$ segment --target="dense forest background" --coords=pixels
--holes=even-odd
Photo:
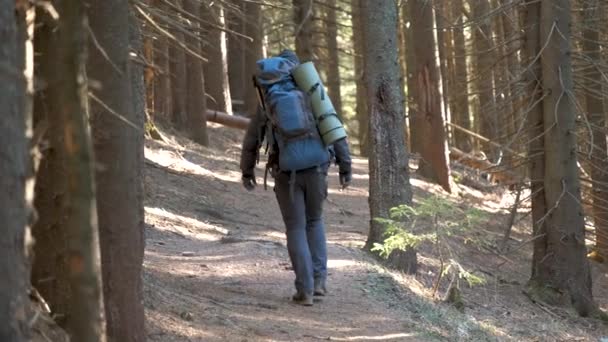
[[[418,248],[423,241],[433,240],[440,247],[443,206],[436,203],[427,211],[412,189],[413,176],[440,186],[444,194],[459,194],[462,186],[513,194],[510,220],[494,250],[497,255],[531,245],[528,282],[521,287],[528,297],[549,307],[571,307],[580,316],[606,320],[605,308],[592,295],[592,267],[608,259],[608,154],[606,117],[608,113],[608,9],[607,0],[377,0],[160,0],[48,1],[0,0],[0,214],[4,235],[0,256],[0,341],[27,341],[37,318],[32,302],[43,303],[51,320],[77,341],[146,341],[142,275],[145,244],[145,140],[170,141],[167,131],[209,148],[222,146],[209,132],[210,123],[243,130],[259,104],[252,82],[256,60],[293,48],[303,61],[313,61],[345,126],[354,152],[369,164],[369,221],[364,249],[397,261],[397,269],[416,275]],[[442,258],[433,296],[440,286],[457,296]],[[527,237],[518,248],[508,245],[514,225],[525,224]],[[419,232],[413,229],[418,216],[429,219],[435,232]],[[477,279],[462,267],[457,277]]]

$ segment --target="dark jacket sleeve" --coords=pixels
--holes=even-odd
[[[335,155],[336,163],[338,165],[340,173],[351,173],[351,165],[352,163],[347,138],[344,138],[334,142],[333,147]]]
[[[258,159],[260,148],[264,139],[266,119],[262,111],[258,108],[256,114],[252,116],[243,141],[240,162],[240,168],[244,176],[252,176],[254,173],[254,169]]]

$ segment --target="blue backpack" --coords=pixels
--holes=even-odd
[[[255,79],[259,92],[261,105],[269,122],[271,130],[267,135],[271,148],[278,148],[278,165],[280,170],[293,172],[322,165],[329,162],[329,152],[321,138],[316,125],[316,121],[312,112],[309,97],[297,87],[290,72],[298,65],[287,59],[280,57],[272,57],[257,61],[258,70]]]

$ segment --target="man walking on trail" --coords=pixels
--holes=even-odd
[[[323,147],[327,156],[322,164],[304,169],[287,171],[279,168],[280,145],[286,146],[277,142],[277,127],[269,122],[268,109],[263,100],[256,114],[252,117],[243,142],[240,166],[242,173],[242,182],[245,188],[250,191],[254,189],[256,185],[254,170],[265,136],[270,145],[267,169],[275,180],[274,189],[286,229],[287,247],[295,275],[296,292],[292,298],[295,303],[307,306],[313,305],[313,296],[322,296],[326,295],[327,261],[327,252],[325,230],[322,216],[323,204],[327,196],[327,175],[331,157],[334,157],[339,169],[340,184],[344,188],[350,184],[352,178],[351,163],[348,144],[345,138],[340,139],[327,148]],[[294,65],[299,65],[299,60],[295,53],[289,50],[285,50],[277,56],[285,59]]]

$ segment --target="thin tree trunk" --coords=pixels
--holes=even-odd
[[[255,62],[264,56],[263,47],[263,39],[262,12],[260,3],[250,2],[246,2],[244,5],[246,18],[245,23],[245,31],[249,36],[253,38],[253,41],[245,43],[245,90],[246,98],[245,108],[248,115],[255,115],[258,105],[257,93],[252,82],[252,78],[256,71],[256,66]]]
[[[449,22],[449,10],[446,9],[446,3],[441,0],[434,0],[434,12],[436,32],[436,43],[439,60],[438,61],[439,71],[438,76],[438,80],[441,84],[441,107],[444,119],[448,121],[449,115],[449,107],[448,103],[449,101],[448,94],[449,96],[447,64],[448,58],[446,49],[447,41],[447,30],[446,28]]]
[[[156,88],[156,74],[152,64],[156,59],[156,54],[154,51],[154,39],[150,36],[144,37],[143,46],[143,52],[144,60],[151,64],[147,64],[144,69],[144,74],[146,106],[148,117],[147,119],[153,122],[155,121],[157,116],[160,112],[156,113],[156,96],[155,92]]]
[[[186,105],[188,125],[187,125],[190,138],[194,141],[204,146],[209,144],[207,133],[206,112],[206,104],[202,65],[201,60],[189,54],[186,57],[187,89],[187,96]],[[184,0],[183,7],[186,12],[193,13],[200,13],[202,7],[194,0]],[[186,37],[186,44],[195,52],[200,54],[201,49],[199,41],[196,38]],[[194,32],[199,29],[199,25],[192,22]]]
[[[25,203],[25,180],[27,172],[27,144],[25,135],[26,119],[22,110],[25,99],[22,63],[18,59],[20,49],[15,11],[15,0],[0,0],[0,60],[3,64],[0,74],[0,82],[3,86],[0,96],[0,109],[3,117],[0,126],[0,200],[0,221],[3,225],[3,243],[0,249],[0,273],[4,276],[0,286],[0,340],[10,342],[27,342],[25,331],[27,324],[23,315],[27,301],[27,275],[25,243],[25,235],[27,223],[27,213]]]
[[[412,193],[409,181],[408,156],[404,142],[404,133],[403,96],[399,84],[400,72],[397,51],[397,22],[398,18],[396,2],[391,0],[380,0],[372,5],[365,3],[363,9],[363,25],[367,39],[365,44],[367,96],[370,101],[370,134],[369,138],[370,154],[369,158],[370,184],[370,214],[372,218],[387,218],[390,209],[399,205],[411,203]],[[384,226],[372,219],[370,223],[370,230],[366,246],[369,250],[376,243],[383,242]]]
[[[314,26],[313,23],[314,15],[313,0],[292,0],[294,11],[295,41],[296,52],[302,62],[310,61],[317,62],[314,57],[313,30]]]
[[[586,258],[584,218],[581,205],[576,152],[575,127],[575,115],[574,108],[570,95],[573,90],[572,70],[570,52],[571,36],[570,29],[571,21],[570,4],[568,0],[541,1],[539,15],[541,44],[545,47],[541,53],[542,86],[545,96],[543,100],[544,155],[545,167],[543,180],[546,210],[542,219],[546,233],[539,240],[539,248],[533,251],[533,274],[531,280],[531,287],[539,292],[545,299],[550,298],[558,303],[566,299],[560,297],[566,294],[574,308],[584,317],[594,310],[591,288],[591,276],[588,262]]]
[[[509,114],[506,119],[509,129],[508,133],[509,137],[508,141],[513,142],[520,138],[522,126],[520,121],[522,116],[521,109],[522,101],[521,99],[523,94],[522,87],[520,62],[517,52],[520,48],[520,30],[518,17],[513,4],[513,0],[499,0],[502,6],[506,7],[502,16],[502,22],[505,41],[506,59],[506,76],[505,80],[509,93],[509,97],[505,107]],[[506,154],[506,165],[514,165],[514,156]],[[519,173],[523,176],[526,173],[520,169]]]
[[[354,48],[355,52],[354,61],[356,88],[356,117],[358,125],[358,141],[360,154],[365,157],[369,156],[369,116],[367,104],[367,92],[365,78],[365,32],[362,23],[362,0],[352,0],[352,19]]]
[[[173,43],[169,49],[169,64],[171,89],[172,107],[172,121],[175,126],[181,130],[187,130],[186,104],[187,86],[186,79],[187,75],[186,70],[186,55],[183,49]],[[185,42],[184,34],[179,30],[175,30],[171,32],[175,37],[175,38],[181,42]],[[175,0],[175,6],[181,10],[183,0]]]
[[[211,109],[217,110],[232,115],[232,104],[228,74],[228,68],[226,34],[223,30],[207,25],[206,30],[205,44],[203,48],[209,61],[203,65],[203,73],[205,77],[206,91],[213,100],[207,102],[207,106]],[[226,26],[224,5],[219,2],[214,2],[207,4],[202,4],[201,12],[201,18],[205,21],[213,23],[223,28]]]
[[[586,91],[585,95],[586,111],[592,128],[593,140],[592,138],[593,148],[591,155],[591,177],[593,181],[593,216],[596,233],[596,251],[608,259],[608,150],[606,142],[606,115],[602,96],[592,91],[596,89],[601,89],[602,85],[600,43],[600,4],[598,0],[587,0],[584,5],[584,12],[585,26],[583,30],[583,48],[588,58],[589,62],[586,68],[588,71],[584,79]]]
[[[468,74],[467,70],[465,38],[463,24],[463,0],[451,0],[452,19],[454,17],[454,26],[453,30],[454,40],[454,64],[455,72],[453,86],[451,87],[450,98],[452,121],[464,129],[472,130],[469,109],[467,84],[468,86]],[[472,149],[471,137],[460,131],[454,131],[454,139],[457,147],[465,152],[470,152]]]
[[[409,150],[413,153],[420,155],[424,147],[424,132],[416,128],[421,120],[419,116],[419,110],[416,98],[416,92],[417,84],[414,66],[416,63],[416,51],[414,47],[414,37],[412,21],[412,17],[408,2],[403,8],[403,16],[405,21],[409,23],[409,25],[405,33],[406,70],[407,70],[406,80],[407,88],[407,116],[409,123],[410,132],[409,139],[411,145]]]
[[[416,105],[416,116],[412,119],[411,131],[417,131],[417,141],[422,145],[418,146],[421,159],[418,173],[424,177],[428,178],[440,185],[447,191],[451,191],[449,163],[444,124],[441,108],[441,103],[439,85],[439,71],[436,64],[435,51],[435,41],[433,31],[433,8],[424,0],[411,0],[408,2],[411,18],[412,34],[415,38],[412,46],[415,52],[415,64],[408,66],[415,79],[415,85],[412,90],[413,95]]]
[[[339,115],[343,115],[342,108],[341,90],[340,65],[338,39],[338,32],[336,10],[336,0],[329,0],[326,2],[327,10],[326,36],[328,52],[327,65],[327,86],[329,95],[336,111]]]
[[[543,181],[545,170],[543,128],[543,115],[542,90],[537,82],[542,78],[540,63],[537,57],[541,50],[540,31],[538,20],[540,16],[540,3],[527,4],[524,10],[524,22],[525,38],[524,51],[526,64],[531,64],[524,75],[527,85],[527,93],[531,96],[526,101],[528,114],[526,124],[530,128],[528,139],[528,158],[530,158],[529,167],[531,190],[533,241],[534,256],[532,263],[532,279],[538,274],[537,265],[540,261],[542,256],[546,255],[546,242],[542,237],[546,236],[546,225],[543,218],[547,210]]]
[[[251,86],[250,77],[247,77],[246,66],[246,39],[229,33],[228,38],[228,71],[231,99],[234,112],[243,113],[247,86]],[[245,15],[245,10],[246,2],[235,0],[231,0],[231,4],[232,8],[230,14],[227,19],[229,29],[232,31],[249,35],[252,33],[245,31],[246,20]]]
[[[407,46],[406,36],[408,33],[408,25],[407,18],[405,14],[408,11],[403,8],[407,7],[405,2],[401,2],[399,13],[398,37],[399,55],[399,63],[401,74],[402,75],[400,88],[403,89],[404,102],[403,105],[405,109],[409,104],[408,97],[409,91],[407,87],[407,81],[406,79],[408,74],[407,65]],[[410,147],[408,121],[406,113],[406,117],[404,131],[404,135],[406,147]]]
[[[496,140],[498,127],[497,116],[495,105],[494,89],[493,66],[495,61],[494,46],[492,38],[491,19],[488,15],[490,11],[489,0],[470,0],[471,11],[473,17],[478,22],[477,25],[472,27],[473,33],[474,61],[476,72],[473,78],[475,81],[475,91],[478,95],[478,115],[480,123],[479,127],[481,135],[491,140]],[[492,161],[496,155],[491,147],[486,147],[484,150]]]
[[[62,14],[57,34],[57,44],[54,59],[55,77],[53,86],[61,89],[48,100],[54,102],[53,107],[58,109],[53,119],[58,121],[63,127],[64,140],[62,148],[65,158],[67,189],[65,204],[65,210],[68,214],[64,228],[67,238],[67,259],[70,288],[69,304],[71,311],[67,325],[72,341],[105,341],[105,328],[102,314],[103,310],[99,240],[93,171],[93,159],[87,108],[88,95],[85,71],[87,40],[87,28],[86,9],[82,2],[71,3],[63,2],[58,9]]]
[[[154,79],[154,116],[156,120],[162,119],[166,122],[170,121],[172,110],[170,66],[169,65],[169,54],[170,56],[168,39],[164,34],[159,34],[154,43],[154,63],[157,68]],[[161,10],[167,8],[166,4],[160,3],[156,5]]]
[[[143,231],[142,173],[143,137],[143,117],[135,110],[132,77],[129,61],[129,3],[123,0],[94,1],[89,4],[90,26],[100,45],[104,48],[106,56],[91,45],[88,69],[91,78],[101,82],[102,88],[93,93],[99,101],[91,101],[91,115],[96,161],[99,166],[96,171],[97,199],[100,233],[104,294],[109,342],[127,341],[136,342],[145,340],[142,290],[142,267],[144,246]],[[122,116],[123,120],[110,113],[109,109]]]
[[[34,204],[37,212],[38,218],[31,230],[35,240],[31,280],[32,284],[48,302],[57,323],[64,328],[68,319],[72,316],[69,301],[71,291],[68,278],[67,257],[67,232],[61,227],[65,227],[68,214],[64,208],[67,195],[66,164],[62,146],[64,146],[63,124],[54,118],[60,110],[51,99],[57,99],[60,88],[56,84],[55,62],[57,53],[58,40],[55,23],[45,11],[41,11],[36,17],[36,30],[34,38],[36,73],[36,87],[41,88],[34,95],[34,121],[36,126],[48,125],[45,137],[48,146],[45,150],[36,177]]]

